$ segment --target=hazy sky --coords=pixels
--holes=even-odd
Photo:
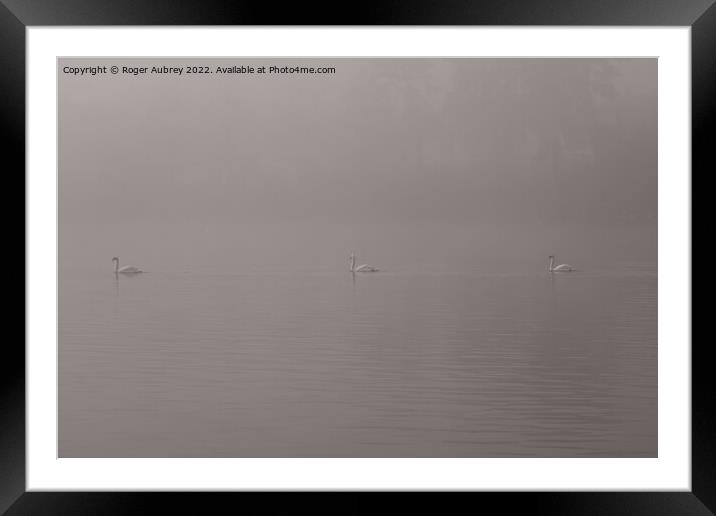
[[[657,103],[656,60],[650,59],[404,59],[312,60],[337,69],[335,75],[114,76],[74,77],[60,73],[60,173],[62,213],[69,221],[91,217],[94,221],[236,218],[262,220],[344,218],[517,221],[540,219],[649,223],[656,215]],[[211,64],[265,64],[268,60],[231,60],[211,60]],[[146,60],[143,65],[184,64],[189,60]],[[79,60],[62,60],[63,67]]]
[[[59,73],[59,170],[61,231],[77,225],[247,224],[324,223],[487,225],[594,225],[602,227],[657,227],[657,63],[656,59],[86,59],[61,59],[58,67],[117,64],[121,66],[254,65],[281,64],[336,67],[335,75],[131,75],[75,76]]]

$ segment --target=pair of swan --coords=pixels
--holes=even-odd
[[[352,252],[349,258],[350,264],[350,272],[354,273],[357,272],[377,272],[380,270],[375,267],[365,264],[356,267],[356,255]],[[115,274],[133,274],[142,273],[143,271],[137,267],[129,265],[121,268],[119,266],[119,257],[113,257],[112,260],[115,266]]]
[[[354,253],[349,256],[350,266],[350,270],[352,273],[357,272],[378,272],[378,269],[372,266],[366,264],[356,267],[355,265],[356,261],[356,257]],[[575,270],[571,265],[565,264],[554,266],[555,256],[550,254],[549,259],[548,272],[572,272]]]

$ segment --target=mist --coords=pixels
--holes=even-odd
[[[342,266],[351,249],[396,264],[452,261],[519,268],[544,261],[546,254],[567,253],[597,268],[618,257],[635,261],[656,261],[657,187],[657,60],[646,59],[60,59],[58,67],[118,63],[128,66],[247,65],[335,66],[335,75],[151,75],[59,76],[59,202],[61,263],[103,262],[120,253],[153,264],[176,262],[176,266],[230,267],[232,263],[274,266],[283,262]]]

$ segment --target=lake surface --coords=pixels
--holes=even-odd
[[[538,267],[522,272],[403,265],[372,274],[353,275],[336,267],[294,267],[214,273],[203,270],[152,270],[140,276],[115,278],[108,255],[105,267],[60,269],[59,372],[59,455],[65,457],[655,457],[657,453],[657,267],[633,265],[612,270],[592,270],[551,276]]]

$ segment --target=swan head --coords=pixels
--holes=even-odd
[[[118,262],[119,261],[118,257],[113,257],[112,260],[113,262],[116,261]]]

